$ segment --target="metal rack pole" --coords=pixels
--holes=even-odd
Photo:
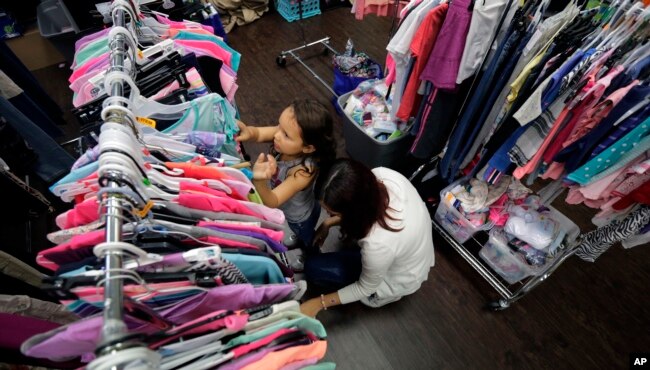
[[[102,353],[109,353],[117,348],[109,343],[117,343],[126,333],[126,326],[123,321],[123,281],[115,276],[122,267],[122,257],[121,252],[109,252],[105,258],[104,321],[101,336],[100,346],[106,346],[102,349]],[[116,195],[109,193],[106,208],[106,243],[121,242],[122,226],[122,216],[120,201]],[[125,62],[123,52],[111,53],[110,68],[123,67]],[[122,96],[124,92],[123,81],[117,81],[111,85],[110,96]],[[125,23],[125,11],[117,8],[114,19],[114,25],[124,27]],[[124,51],[126,42],[122,35],[116,35],[114,41],[117,48]],[[123,118],[117,114],[111,114],[106,120],[110,122],[123,123]],[[115,181],[109,181],[107,187],[116,189],[119,185]],[[114,40],[109,40],[110,44]]]

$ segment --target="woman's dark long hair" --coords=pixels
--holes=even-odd
[[[341,214],[341,228],[342,238],[348,240],[358,240],[366,237],[375,223],[387,230],[395,232],[401,230],[388,226],[388,220],[398,220],[390,215],[389,196],[386,188],[365,165],[350,159],[339,159],[333,164],[328,172],[319,183],[317,190],[317,197],[328,208],[332,211]]]
[[[305,161],[309,156],[314,160],[317,169],[330,167],[336,156],[333,128],[333,119],[329,109],[318,101],[305,99],[293,101],[290,106],[297,124],[301,128],[302,138],[304,145],[314,145],[315,151],[304,157],[302,164],[306,172],[312,174],[312,169],[305,167]],[[272,149],[273,155],[278,154]]]

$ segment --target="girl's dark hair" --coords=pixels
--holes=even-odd
[[[388,225],[388,220],[398,221],[390,215],[389,196],[386,187],[375,176],[369,168],[359,162],[349,159],[340,159],[333,163],[329,172],[323,178],[316,190],[317,198],[328,208],[332,211],[341,214],[341,233],[343,239],[352,240],[358,240],[366,237],[373,225],[377,223],[384,229],[395,232],[402,230],[393,228]]]
[[[314,145],[315,151],[309,155],[304,157],[301,163],[305,169],[296,172],[304,171],[311,174],[313,170],[304,165],[307,157],[311,157],[316,163],[316,168],[320,170],[329,168],[336,157],[336,152],[333,129],[333,119],[331,114],[327,107],[316,100],[294,100],[289,107],[292,109],[294,117],[299,127],[301,128],[302,138],[304,145]],[[276,155],[275,150],[271,144],[271,154]]]

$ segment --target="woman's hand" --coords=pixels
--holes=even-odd
[[[311,317],[316,317],[317,314],[323,309],[320,297],[316,297],[309,300],[308,300],[300,305],[300,311],[305,315]]]
[[[253,167],[253,180],[270,180],[277,170],[277,162],[273,156],[269,154],[260,153],[256,162]]]
[[[256,141],[257,137],[256,127],[250,127],[245,124],[241,121],[237,119],[237,124],[240,130],[238,136],[234,139],[239,142],[250,141]]]

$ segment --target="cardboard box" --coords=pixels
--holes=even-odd
[[[29,70],[35,70],[65,62],[64,56],[60,53],[48,39],[42,37],[36,24],[32,24],[26,28],[24,35],[22,36],[6,40],[6,43]]]

